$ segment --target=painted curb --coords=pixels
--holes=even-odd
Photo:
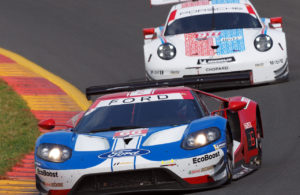
[[[2,48],[0,48],[0,77],[10,86],[15,90],[18,95],[24,99],[34,116],[39,120],[54,118],[59,123],[65,123],[74,115],[83,110],[87,110],[91,103],[86,98],[84,94],[75,87],[66,81],[42,68],[34,63],[17,54]],[[35,177],[34,154],[33,152],[25,155],[12,169],[6,173],[6,180],[0,180],[0,194],[38,194],[35,185]]]
[[[34,72],[40,75],[59,87],[64,91],[83,109],[81,110],[87,110],[88,108],[91,104],[91,102],[87,100],[84,94],[79,90],[68,82],[48,71],[29,60],[17,54],[5,49],[1,48],[0,49],[0,53],[7,57],[12,59],[17,62],[17,63]]]

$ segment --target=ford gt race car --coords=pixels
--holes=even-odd
[[[143,30],[144,38],[144,54],[146,77],[150,80],[155,80],[177,78],[184,78],[196,75],[206,80],[215,81],[214,84],[208,87],[222,87],[243,86],[287,80],[289,71],[286,41],[285,34],[282,28],[282,17],[268,18],[260,18],[252,4],[247,0],[200,0],[196,1],[188,0],[152,0],[151,5],[158,5],[182,2],[172,7],[164,26],[153,28],[148,28]],[[217,81],[216,78],[222,78],[222,80]],[[201,89],[205,89],[204,85]]]
[[[36,184],[38,190],[43,194],[81,194],[114,193],[140,191],[203,189],[221,185],[243,176],[260,167],[262,152],[261,143],[263,132],[258,104],[250,99],[243,97],[222,98],[196,89],[176,85],[188,85],[202,81],[196,78],[131,83],[116,85],[91,87],[87,89],[87,96],[96,95],[101,95],[87,111],[76,116],[72,120],[74,125],[66,125],[66,129],[43,134],[37,140],[35,150]],[[206,104],[205,98],[211,98],[218,102],[218,110],[210,111]],[[39,123],[40,127],[50,130],[56,125],[52,118]]]

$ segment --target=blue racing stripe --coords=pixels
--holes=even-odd
[[[229,30],[222,30],[219,36],[215,38],[216,43],[219,47],[217,50],[217,55],[224,55],[238,52],[242,52],[245,51],[245,45],[243,29],[233,29]]]
[[[227,4],[240,3],[240,0],[212,0],[212,2],[211,0],[212,4]]]
[[[118,140],[117,138],[112,148],[112,151],[114,151],[116,147]],[[111,172],[113,172],[113,157],[111,160]]]
[[[163,38],[159,36],[159,38],[162,44],[164,44],[164,42]]]
[[[265,28],[264,33],[266,36],[268,28],[266,26]]]
[[[164,29],[164,26],[160,26],[159,28],[161,35]]]
[[[142,136],[139,136],[139,138],[137,144],[136,149],[139,149],[140,144]],[[134,156],[134,171],[136,168],[136,156]]]

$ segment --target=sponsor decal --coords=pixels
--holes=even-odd
[[[149,154],[150,152],[149,150],[139,149],[125,149],[123,150],[119,150],[106,153],[99,155],[98,158],[104,158],[102,159],[113,158],[119,158],[124,157],[137,156]]]
[[[221,149],[225,147],[226,147],[226,142],[221,142],[223,143],[215,144],[212,146],[216,149],[215,150]]]
[[[227,3],[225,4],[234,3],[240,3],[240,0],[212,0],[212,4],[222,4]]]
[[[171,69],[170,74],[175,75],[177,75],[181,72],[179,71],[172,71]]]
[[[212,7],[206,7],[200,8],[196,7],[196,9],[189,9],[187,10],[183,9],[179,14],[178,18],[192,16],[192,15],[211,14],[212,12]],[[214,13],[233,12],[246,12],[245,8],[241,6],[231,6],[233,7],[226,6],[222,7],[220,6],[218,7],[214,7]]]
[[[63,183],[52,183],[42,182],[43,185],[50,187],[63,187]]]
[[[194,33],[184,34],[185,42],[185,55],[188,56],[211,56],[215,55],[215,51],[211,48],[211,45],[214,45],[214,42],[212,37],[207,37],[201,41],[196,40],[196,38],[200,38],[202,37],[198,35],[200,34]],[[205,35],[206,37],[206,34],[202,34]]]
[[[150,74],[157,75],[164,75],[164,71],[162,70],[152,70],[151,69]]]
[[[126,104],[133,104],[137,103],[150,102],[168,100],[183,99],[183,98],[180,93],[174,93],[172,94],[162,94],[145,96],[135,97],[122,98],[118,99],[106,100],[100,102],[97,106],[98,107],[110,106]]]
[[[263,67],[264,65],[264,63],[259,63],[254,65],[256,66],[254,67]]]
[[[214,169],[215,166],[213,165],[211,166],[205,167],[201,169],[201,172],[204,172],[209,170]]]
[[[242,52],[245,51],[245,47],[244,34],[243,29],[231,29],[229,30],[222,30],[220,36],[216,37],[215,40],[215,45],[217,45],[219,46],[217,50],[217,55],[226,55],[238,52]]]
[[[225,58],[208,59],[199,59],[197,64],[199,65],[202,64],[200,65],[209,64],[224,63],[226,63],[235,62],[235,58],[233,57],[227,57]]]
[[[113,164],[113,166],[126,165],[131,165],[134,163],[132,162],[117,162]]]
[[[272,60],[270,61],[270,65],[274,65],[283,64],[284,63],[284,59],[280,59],[276,60]]]
[[[142,90],[137,90],[129,93],[127,96],[137,96],[146,95],[150,95],[154,93],[155,91],[155,89],[146,89]]]
[[[243,97],[242,96],[241,101],[248,103],[247,104],[244,109],[245,111],[247,109],[250,103],[250,99],[246,98],[247,97]]]
[[[217,37],[222,33],[220,32],[202,32],[200,33],[196,33],[195,35],[195,39],[198,41],[207,40],[205,39]]]
[[[252,123],[251,122],[248,122],[243,124],[244,125],[244,129],[247,129],[252,128]]]
[[[129,137],[144,136],[147,134],[148,130],[149,129],[137,129],[135,130],[126,130],[114,132],[116,133],[114,135],[113,138],[120,138]]]
[[[230,68],[228,66],[224,66],[222,67],[218,67],[206,68],[205,71],[207,72],[220,71],[227,70]]]
[[[227,41],[234,41],[243,39],[243,37],[241,36],[237,36],[239,37],[227,37],[221,38],[221,40],[222,42]]]
[[[192,174],[201,173],[201,169],[196,169],[198,170],[191,170],[190,169],[189,174]]]
[[[176,165],[176,164],[172,158],[171,160],[161,161],[161,165],[164,166],[172,166]]]
[[[196,157],[191,160],[193,160],[193,164],[195,164],[207,161],[215,158],[220,156],[220,152],[218,150],[218,152],[211,154],[207,154],[201,157]]]
[[[51,177],[58,177],[58,172],[53,172],[39,169],[38,167],[37,170],[37,174],[42,176]]]
[[[205,5],[209,5],[210,1],[209,3],[209,0],[201,0],[203,1],[190,2],[182,4],[182,8],[197,7],[195,6]]]
[[[215,168],[214,167],[213,165],[211,166],[205,167],[201,169],[191,170],[187,173],[191,174],[195,174],[203,172],[208,171]]]

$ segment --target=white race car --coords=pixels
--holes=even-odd
[[[210,83],[209,88],[214,87],[225,87],[249,85],[273,82],[287,80],[289,75],[286,39],[282,27],[282,17],[270,18],[260,18],[252,4],[247,0],[201,0],[197,1],[187,0],[152,0],[151,5],[160,5],[170,3],[180,3],[172,7],[164,26],[153,28],[148,28],[143,30],[145,40],[144,49],[145,67],[147,79],[152,80],[193,77],[199,77],[206,83]]]

